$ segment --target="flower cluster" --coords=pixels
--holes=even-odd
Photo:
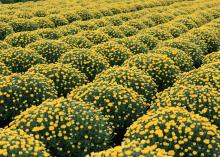
[[[132,20],[129,20],[126,24],[126,25],[135,27],[136,29],[141,30],[147,28],[147,25],[142,22],[142,20],[136,19]]]
[[[8,35],[5,39],[5,41],[12,46],[17,47],[23,47],[23,48],[27,46],[29,44],[36,41],[40,40],[41,37],[38,35],[32,32],[17,32],[19,33],[15,33]]]
[[[220,1],[208,0],[191,1],[187,0],[107,0],[100,1],[88,0],[79,1],[62,0],[47,0],[43,1],[4,5],[0,5],[0,127],[8,126],[0,132],[0,156],[59,156],[63,157],[80,156],[103,157],[120,156],[136,156],[140,157],[149,156],[159,157],[178,156],[211,156],[216,157],[220,156],[219,107],[220,101],[220,62],[219,58],[220,42]],[[5,138],[1,136],[1,132],[11,132],[10,130],[16,131],[15,135]],[[29,134],[20,133],[20,129]],[[26,139],[19,138],[23,135]]]
[[[71,99],[76,99],[78,100],[87,102],[101,110],[103,114],[109,116],[109,120],[113,123],[116,129],[122,129],[127,127],[139,117],[145,113],[149,107],[149,105],[145,103],[145,100],[143,96],[136,93],[136,92],[129,88],[124,87],[115,83],[116,82],[108,82],[102,81],[100,82],[96,82],[81,86],[73,90],[68,97]]]
[[[160,89],[161,90],[170,86],[176,81],[176,78],[180,72],[180,70],[178,66],[176,66],[173,60],[169,58],[165,55],[152,53],[147,53],[149,54],[137,54],[125,61],[124,65],[129,67],[133,67],[134,66],[145,71],[149,73],[149,75],[153,77],[155,80]]]
[[[182,16],[179,17],[174,20],[179,23],[184,24],[188,29],[192,29],[198,27],[198,25],[191,19],[182,17]]]
[[[158,45],[159,42],[160,44],[160,40],[152,35],[150,35],[146,33],[143,33],[141,34],[136,37],[137,39],[138,40],[144,44],[148,47],[148,49],[152,50],[153,49]]]
[[[98,27],[94,21],[76,21],[78,22],[74,22],[74,25],[78,27],[82,30],[84,31],[88,30],[92,31],[93,30],[97,30],[98,28]]]
[[[62,34],[63,36],[74,35],[80,32],[81,31],[80,28],[72,24],[67,25],[63,26],[62,26],[57,29],[61,32],[62,32]]]
[[[149,17],[151,16],[147,16],[147,18],[142,17],[142,23],[143,23],[148,27],[146,28],[152,27],[158,25]]]
[[[63,54],[69,50],[71,50],[70,49],[69,45],[63,42],[52,40],[39,40],[39,41],[32,43],[28,45],[28,49],[29,48],[36,50],[34,51],[41,55],[46,59],[48,63],[52,63],[57,62],[57,61],[60,57]]]
[[[17,115],[22,111],[33,105],[38,105],[42,103],[45,100],[49,98],[54,98],[58,95],[55,89],[53,81],[40,74],[27,74],[29,73],[21,75],[22,74],[14,74],[7,76],[1,78],[0,85],[0,119],[3,120],[7,120],[12,118]]]
[[[56,27],[59,26],[67,25],[69,23],[67,19],[64,19],[66,18],[61,15],[57,14],[52,14],[48,16],[47,16],[55,25]]]
[[[123,24],[123,22],[122,18],[118,17],[120,16],[114,16],[116,17],[109,16],[111,17],[107,17],[106,20],[108,20],[111,24],[111,25],[115,26],[119,26]]]
[[[125,145],[119,146],[102,151],[98,152],[94,152],[89,155],[85,156],[88,157],[110,157],[127,156],[143,156],[152,157],[171,157],[171,155],[167,155],[169,154],[163,149],[157,148],[157,146],[156,145],[150,146],[145,142],[140,143],[136,141],[133,141]]]
[[[36,22],[37,26],[40,28],[54,28],[55,26],[55,25],[49,18],[45,17],[41,18],[43,17],[36,17],[31,19]]]
[[[79,15],[82,20],[84,21],[89,20],[93,18],[93,13],[85,9],[80,10],[76,11],[77,15]]]
[[[35,31],[34,33],[44,39],[57,39],[61,38],[63,34],[61,32],[59,29],[49,28],[43,28],[45,29],[40,29]]]
[[[38,64],[45,63],[45,59],[43,57],[32,50],[27,48],[21,48],[17,47],[19,48],[13,48],[7,49],[1,52],[0,55],[0,61],[2,62],[11,69],[12,72],[24,72],[28,70],[31,66]]]
[[[155,22],[157,24],[161,24],[167,22],[172,19],[172,14],[170,17],[170,14],[160,13],[153,13],[155,14],[151,14],[150,19],[152,19],[154,23]]]
[[[97,53],[95,53],[88,49],[74,49],[70,51],[65,53],[60,57],[59,62],[65,64],[71,64],[71,66],[77,69],[86,74],[89,80],[93,80],[97,74],[101,72],[105,69],[109,67],[109,65],[105,58],[101,55]]]
[[[41,105],[37,106],[33,106],[20,114],[16,117],[14,121],[9,124],[10,129],[23,129],[26,133],[31,134],[38,140],[43,142],[50,151],[51,154],[57,156],[65,156],[69,157],[74,155],[75,156],[83,156],[87,153],[94,151],[98,151],[107,148],[110,142],[113,132],[111,123],[102,115],[100,111],[94,108],[89,104],[68,99],[60,98],[60,99],[44,101]]]
[[[146,31],[146,33],[149,33],[147,34],[152,35],[160,40],[164,41],[165,40],[172,39],[173,37],[171,33],[166,29],[162,29],[154,28],[153,26],[153,28]]]
[[[80,35],[85,37],[90,41],[95,44],[95,45],[100,44],[104,42],[107,42],[108,41],[110,37],[101,31],[94,30],[96,31],[86,31],[80,34]]]
[[[188,86],[178,85],[180,86],[175,86],[167,89],[157,95],[157,99],[155,100],[155,104],[152,106],[157,108],[160,107],[164,107],[168,106],[175,107],[182,107],[186,109],[190,112],[192,111],[196,114],[198,114],[204,117],[206,117],[214,124],[218,126],[220,126],[220,106],[218,105],[220,102],[220,93],[216,90],[207,86],[198,86],[192,85]]]
[[[220,61],[220,51],[216,52],[214,52],[206,55],[203,59],[203,62],[204,64],[211,63],[215,62]]]
[[[30,31],[36,30],[38,27],[38,26],[36,22],[29,19],[25,19],[21,18],[22,19],[16,18],[18,19],[13,19],[9,24],[13,29],[15,32]]]
[[[215,62],[202,65],[201,69],[202,68],[205,69],[210,68],[211,69],[215,69],[219,71],[220,71],[220,60],[216,62]]]
[[[143,95],[146,99],[147,102],[150,102],[155,95],[157,91],[157,87],[158,88],[152,77],[145,72],[135,67],[124,67],[116,66],[111,68],[110,68],[97,75],[94,81],[95,82],[107,81],[111,82],[114,81],[126,87],[131,88],[139,94]]]
[[[12,47],[12,46],[3,41],[0,40],[0,50],[4,50]]]
[[[129,37],[131,38],[127,38],[116,40],[116,42],[128,48],[133,54],[146,53],[148,52],[148,48],[144,43],[139,40],[137,39],[139,38],[135,38]]]
[[[97,29],[101,30],[102,26],[104,28],[108,26],[111,26],[111,23],[104,18],[100,18],[102,19],[94,19],[93,21],[97,27]]]
[[[175,36],[175,38],[179,36],[185,32],[181,30],[181,28],[173,26],[173,24],[172,23],[168,23],[166,24],[165,24],[161,26],[159,25],[157,28],[165,29],[169,31],[174,38]]]
[[[0,21],[3,22],[8,23],[11,19],[11,18],[15,16],[9,16],[1,14],[0,17]]]
[[[102,31],[108,35],[113,38],[121,38],[125,37],[125,36],[121,30],[117,27],[113,26],[107,26],[100,29],[102,30]]]
[[[58,92],[58,96],[67,96],[68,93],[74,88],[82,85],[88,82],[86,75],[78,70],[72,67],[71,65],[67,64],[55,63],[57,64],[41,64],[34,66],[28,70],[28,74],[30,72],[39,73],[44,75],[54,81],[55,87]]]
[[[46,17],[47,16],[49,12],[48,12],[45,10],[39,8],[35,8],[33,12],[33,15],[37,17]]]
[[[210,87],[215,88],[219,91],[220,91],[220,71],[216,69],[202,67],[188,72],[181,74],[175,83],[175,85],[198,85],[205,86],[205,85]]]
[[[199,67],[201,65],[203,57],[203,53],[199,46],[191,42],[186,41],[181,39],[176,38],[176,39],[169,40],[162,43],[163,46],[175,48],[179,49],[183,51],[189,55],[190,56],[191,56],[194,62],[195,67]]]
[[[179,49],[174,48],[170,47],[161,47],[161,48],[154,50],[153,53],[163,54],[166,55],[174,61],[175,65],[177,65],[180,69],[182,71],[189,71],[194,69],[194,63],[191,57],[185,52]]]
[[[169,155],[176,156],[211,156],[215,157],[219,156],[220,149],[220,145],[219,140],[220,140],[219,131],[217,126],[211,124],[208,119],[192,113],[182,108],[176,107],[166,107],[164,108],[160,108],[156,111],[152,111],[145,115],[141,117],[129,127],[125,135],[124,142],[125,144],[135,140],[140,142],[145,141],[149,145],[155,145],[159,148],[165,149]]]
[[[29,19],[30,19],[34,17],[33,13],[32,12],[24,11],[18,11],[14,14],[18,17],[16,18]]]
[[[185,38],[190,38],[190,42],[191,41],[201,46],[203,46],[199,43],[202,43],[204,48],[204,52],[207,53],[208,53],[219,50],[220,46],[220,39],[218,35],[217,34],[218,32],[214,30],[212,30],[205,28],[199,28],[201,29],[197,29],[190,31],[191,32],[187,34],[186,33]]]
[[[61,40],[61,41],[66,43],[70,45],[72,49],[73,48],[90,48],[94,45],[93,44],[90,40],[83,36],[75,35],[67,35],[69,36],[65,36],[59,39]]]
[[[123,64],[123,62],[127,59],[132,56],[132,52],[129,49],[122,45],[115,42],[106,42],[108,43],[100,44],[98,45],[93,47],[92,49],[95,53],[99,53],[107,58],[110,65],[119,65]]]
[[[138,29],[134,28],[136,27],[126,25],[122,25],[118,27],[126,37],[129,37],[137,34],[138,33]]]
[[[2,75],[6,76],[11,74],[12,72],[10,70],[4,63],[0,62],[0,75]]]
[[[6,39],[4,38],[15,31],[13,29],[9,24],[6,23],[0,22],[0,40]]]
[[[24,131],[20,130],[1,129],[0,130],[0,156],[4,157],[13,156],[19,157],[28,156],[32,156],[49,157],[50,155],[47,151],[44,144],[43,143],[39,141],[34,139],[35,138],[25,133]]]
[[[71,23],[75,21],[81,20],[81,18],[78,14],[73,11],[65,11],[64,13],[63,11],[63,16],[67,19],[69,23]]]

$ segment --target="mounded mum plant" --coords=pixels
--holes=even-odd
[[[178,85],[180,86],[175,86],[167,89],[162,92],[157,94],[157,98],[152,106],[157,108],[160,107],[164,107],[168,106],[172,107],[176,107],[176,106],[184,108],[190,112],[192,112],[191,111],[204,117],[206,117],[214,124],[218,126],[220,126],[220,106],[218,105],[220,102],[220,94],[216,89],[208,87],[209,86],[198,86],[192,85],[188,86]]]
[[[44,63],[46,62],[44,58],[40,55],[31,49],[25,48],[16,47],[14,48],[6,49],[6,50],[1,52],[0,55],[0,61],[4,63],[6,66],[10,68],[12,72],[24,72],[28,70],[31,66],[38,64]]]
[[[86,74],[89,80],[93,80],[97,74],[101,72],[105,69],[109,67],[109,65],[107,61],[103,56],[98,53],[92,52],[91,50],[87,49],[74,49],[70,51],[63,54],[58,61],[61,63],[66,64],[71,64],[71,66],[77,69]]]
[[[108,122],[107,118],[102,115],[100,110],[98,110],[87,103],[61,98],[60,99],[44,101],[41,105],[37,106],[33,106],[20,114],[20,115],[16,117],[14,121],[10,123],[10,129],[22,129],[27,133],[32,135],[38,140],[43,142],[50,151],[51,154],[57,156],[65,156],[69,157],[76,156],[83,156],[93,151],[99,151],[107,148],[109,144],[112,137],[112,125]]]
[[[139,156],[156,157],[172,157],[163,149],[157,148],[157,146],[155,145],[150,146],[145,143],[147,142],[141,142],[141,143],[134,141],[133,141],[129,143],[121,146],[117,146],[113,148],[108,149],[103,151],[98,152],[94,152],[89,155],[85,156],[88,157],[101,157],[99,156],[106,157],[125,156]]]
[[[136,93],[136,92],[129,88],[124,87],[114,82],[109,82],[101,81],[99,82],[95,82],[87,84],[73,90],[68,97],[71,99],[76,99],[78,100],[87,102],[96,107],[100,109],[104,115],[109,116],[109,121],[113,122],[114,125],[116,129],[123,129],[127,127],[139,117],[145,113],[149,107],[149,104],[146,104],[143,96]]]
[[[125,61],[124,66],[133,67],[133,66],[150,73],[148,74],[154,78],[157,85],[159,86],[160,90],[161,90],[170,86],[176,81],[176,78],[180,72],[180,71],[179,67],[175,65],[174,61],[165,55],[159,54],[150,53],[146,54],[138,54],[133,56],[127,60]]]
[[[45,145],[41,142],[37,140],[33,139],[35,138],[25,133],[24,131],[20,130],[1,129],[0,130],[0,156],[5,157],[12,156],[21,157],[28,156],[32,156],[49,157],[50,155],[47,151]]]
[[[143,71],[134,67],[115,66],[104,71],[97,75],[94,81],[98,82],[103,81],[107,81],[111,82],[112,81],[116,81],[117,83],[129,88],[131,88],[139,94],[143,95],[146,99],[147,102],[150,102],[155,95],[157,91],[157,86],[153,79],[150,75]]]
[[[70,64],[65,64],[57,63],[55,64],[41,64],[34,66],[27,71],[29,72],[38,73],[42,74],[48,78],[49,78],[54,81],[55,87],[58,92],[58,96],[67,96],[68,93],[74,88],[82,85],[88,82],[88,80],[85,74],[81,72],[77,69],[73,68]]]
[[[217,126],[211,124],[208,119],[195,114],[186,110],[182,108],[176,107],[167,107],[163,108],[160,108],[156,111],[149,112],[149,113],[141,117],[130,126],[127,131],[124,138],[124,144],[134,141],[145,142],[149,145],[155,145],[159,148],[164,149],[171,155],[176,157],[183,156],[211,156],[216,157],[220,155],[220,133]]]
[[[129,49],[122,45],[118,43],[114,42],[108,42],[106,43],[100,44],[96,46],[92,47],[92,51],[93,49],[94,53],[98,53],[104,56],[108,59],[109,64],[113,66],[114,65],[120,65],[127,59],[132,56],[132,52]]]
[[[0,120],[8,120],[12,119],[21,112],[25,110],[29,107],[33,105],[39,105],[45,100],[49,98],[56,98],[57,94],[57,92],[55,89],[53,81],[40,74],[27,74],[29,73],[21,75],[22,74],[13,74],[8,76],[2,77],[1,76],[0,87],[0,106],[1,104],[0,113]]]

